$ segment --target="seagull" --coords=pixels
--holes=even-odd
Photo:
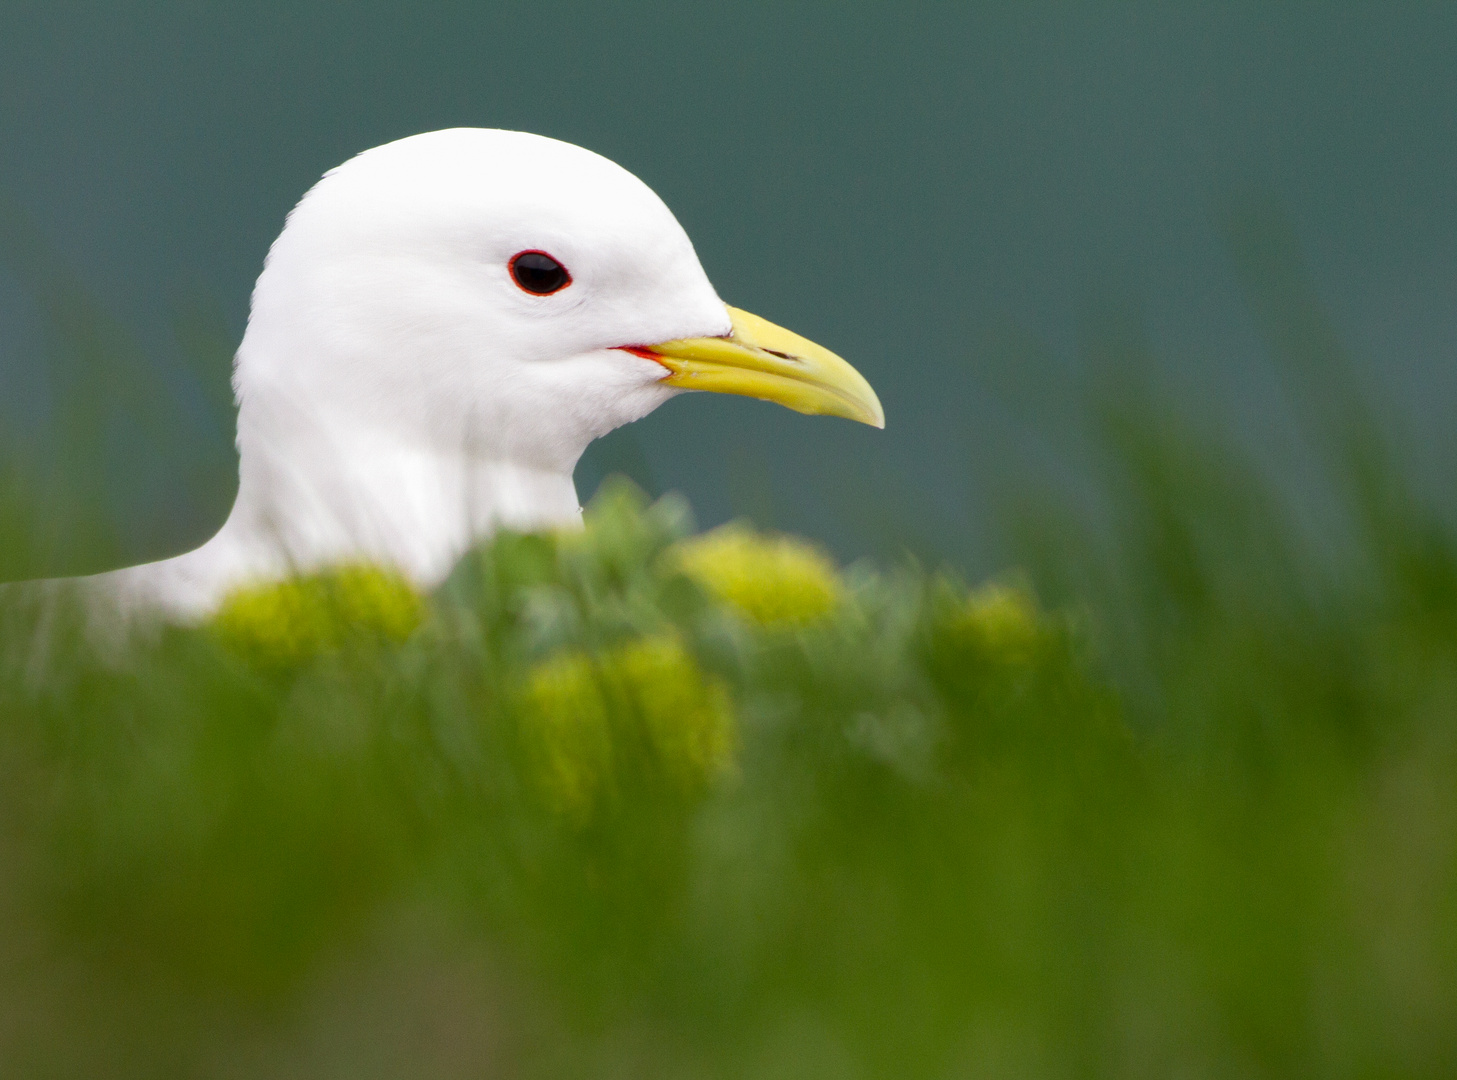
[[[92,577],[127,610],[148,609],[185,622],[205,619],[234,589],[344,563],[370,562],[393,568],[425,590],[441,582],[465,551],[500,527],[537,531],[581,522],[573,470],[588,443],[688,390],[738,394],[884,427],[882,407],[869,383],[839,355],[719,299],[679,221],[646,183],[605,157],[566,142],[516,131],[459,128],[414,135],[366,151],[327,173],[296,205],[267,255],[234,364],[240,488],[221,531],[193,552]]]

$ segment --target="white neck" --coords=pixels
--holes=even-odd
[[[534,529],[577,522],[580,511],[570,471],[546,470],[475,452],[393,442],[377,431],[349,434],[322,426],[282,438],[273,433],[267,446],[254,445],[243,454],[238,499],[224,531],[241,530],[253,551],[275,547],[290,567],[303,569],[348,559],[370,559],[392,564],[425,585],[439,581],[472,542],[499,527]]]
[[[580,523],[580,509],[570,471],[548,470],[473,454],[391,443],[377,432],[344,434],[342,426],[309,425],[305,431],[250,433],[245,417],[240,419],[240,485],[235,504],[223,528],[205,545],[177,558],[117,572],[124,596],[137,603],[160,606],[177,616],[198,617],[213,609],[230,590],[245,582],[274,579],[343,562],[369,561],[396,567],[425,589],[438,584],[471,545],[501,527],[529,530]]]

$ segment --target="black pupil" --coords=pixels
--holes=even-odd
[[[550,256],[541,252],[523,252],[511,262],[511,271],[516,282],[526,291],[540,295],[550,294],[564,287],[571,279],[565,267]]]

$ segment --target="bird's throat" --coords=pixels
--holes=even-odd
[[[453,453],[373,439],[313,438],[244,448],[238,498],[225,530],[249,551],[274,550],[278,565],[301,569],[360,559],[395,566],[426,588],[442,580],[468,548],[502,527],[526,531],[572,525],[581,519],[572,475],[463,451]]]

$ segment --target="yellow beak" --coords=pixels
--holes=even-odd
[[[872,387],[850,364],[829,350],[748,312],[728,306],[733,331],[725,337],[682,339],[630,350],[663,365],[669,372],[662,382],[685,389],[744,395],[774,402],[803,413],[840,416],[883,429],[884,411]]]

